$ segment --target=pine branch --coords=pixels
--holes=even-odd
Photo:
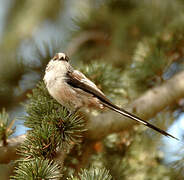
[[[3,146],[5,146],[9,143],[7,143],[7,138],[12,134],[13,134],[15,129],[12,129],[13,123],[14,125],[15,120],[12,120],[11,123],[8,115],[5,110],[4,108],[2,111],[2,113],[0,113],[0,141],[4,142],[3,143]]]
[[[61,178],[60,169],[59,165],[52,161],[46,160],[40,158],[36,158],[36,159],[31,161],[20,163],[19,164],[18,169],[17,167],[15,171],[16,175],[11,177],[12,180],[17,180],[34,179],[32,180],[41,179],[49,180],[51,179],[58,180]]]
[[[39,128],[40,126],[42,130],[43,128],[46,124],[53,125],[52,129],[56,132],[57,131],[60,135],[60,139],[64,142],[66,143],[72,141],[76,143],[80,141],[79,139],[81,138],[81,133],[85,131],[83,119],[76,113],[71,115],[69,111],[58,103],[57,101],[50,96],[43,82],[41,82],[36,86],[38,87],[33,90],[33,94],[29,95],[30,103],[26,106],[26,110],[28,114],[25,118],[26,119],[25,124],[27,127],[35,129]],[[49,128],[48,126],[45,130]],[[47,135],[42,135],[45,136]]]
[[[56,170],[51,166],[53,164],[52,160],[58,158],[58,153],[60,157],[61,155],[65,158],[65,153],[70,150],[70,148],[72,145],[80,142],[82,132],[85,131],[83,119],[76,113],[71,115],[67,109],[62,106],[51,97],[48,92],[43,82],[40,82],[34,90],[33,88],[33,93],[29,95],[29,102],[26,106],[27,115],[25,118],[25,125],[30,128],[24,141],[18,149],[19,154],[22,158],[17,162],[20,162],[15,172],[15,179],[24,179],[28,177],[46,179],[57,179],[57,176],[53,175]],[[63,161],[59,163],[61,169]],[[48,173],[44,168],[48,166]],[[37,166],[40,166],[40,169],[38,170]],[[63,159],[61,156],[59,159]],[[31,173],[32,170],[35,173]],[[49,171],[49,167],[51,168]],[[55,176],[52,178],[51,176]]]
[[[97,180],[95,179],[102,180],[112,180],[112,176],[108,173],[110,172],[108,171],[104,168],[93,168],[95,167],[91,168],[88,170],[85,169],[80,172],[82,173],[79,173],[79,178],[75,177],[72,176],[72,177],[66,179],[69,180]]]

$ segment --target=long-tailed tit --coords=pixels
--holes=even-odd
[[[44,81],[49,92],[51,96],[55,99],[62,105],[66,107],[72,111],[74,111],[83,107],[93,107],[103,109],[105,106],[112,110],[119,113],[148,127],[155,130],[160,133],[166,136],[171,137],[178,140],[178,139],[159,128],[155,126],[128,112],[112,103],[96,85],[91,81],[81,72],[73,69],[69,62],[69,58],[63,53],[57,53],[50,61],[48,64],[45,72]]]

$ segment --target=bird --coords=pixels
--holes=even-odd
[[[84,107],[91,108],[104,109],[105,107],[110,109],[130,119],[138,122],[150,128],[167,137],[170,137],[179,140],[179,139],[170,134],[163,130],[144,120],[135,115],[112,103],[98,87],[80,71],[74,69],[71,65],[69,61],[69,57],[64,53],[60,52],[55,54],[55,56],[51,59],[47,65],[45,70],[45,74],[43,79],[47,89],[50,95],[60,104],[64,106],[72,112],[75,112]]]

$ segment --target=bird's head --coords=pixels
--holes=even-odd
[[[68,56],[63,53],[56,53],[54,57],[50,60],[46,68],[46,72],[56,72],[58,71],[60,73],[66,73],[70,67],[69,60]]]
[[[54,61],[64,61],[68,62],[69,60],[68,56],[66,54],[62,53],[56,53],[54,57],[51,59]]]

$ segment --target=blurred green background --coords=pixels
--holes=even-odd
[[[11,119],[17,119],[14,125],[16,128],[14,136],[26,133],[26,129],[20,119],[25,113],[22,103],[27,103],[27,95],[35,87],[37,82],[42,79],[46,65],[56,52],[65,52],[70,58],[73,65],[88,75],[113,101],[122,105],[127,104],[141,95],[148,90],[160,85],[166,80],[172,78],[173,75],[183,70],[184,66],[184,1],[180,0],[98,0],[32,0],[28,1],[20,0],[0,0],[0,109],[5,108],[9,114]],[[120,147],[121,135],[117,134],[111,135],[103,142],[105,147],[105,155],[98,154],[93,157],[91,161],[96,163],[101,161],[106,158],[106,165],[110,170],[111,175],[116,179],[146,179],[144,180],[153,179],[183,179],[184,177],[182,152],[175,165],[168,166],[166,162],[170,161],[172,155],[166,153],[166,149],[171,149],[171,153],[174,152],[182,151],[182,146],[174,142],[169,142],[149,130],[144,130],[139,126],[131,136],[137,143],[133,144],[130,148],[118,149],[116,146]],[[183,134],[177,128],[177,122],[181,128],[183,121],[182,115],[183,109],[183,105],[182,100],[166,108],[152,119],[155,124],[166,129],[174,127],[173,133],[175,133],[182,138]],[[165,144],[165,148],[161,145],[153,142],[159,140]],[[110,166],[114,163],[114,160],[117,160],[114,168]],[[94,77],[94,74],[99,75],[102,79]],[[149,143],[150,139],[153,140],[151,146]],[[148,156],[151,150],[152,156]],[[146,146],[150,146],[147,150]],[[107,155],[112,154],[112,157]]]

